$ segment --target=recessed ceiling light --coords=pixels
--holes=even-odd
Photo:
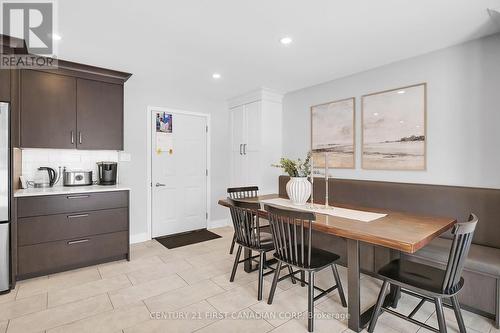
[[[293,41],[294,40],[290,37],[284,37],[280,39],[280,43],[284,45],[288,45],[292,43]]]
[[[404,121],[402,120],[398,121],[401,123],[399,124],[404,124]]]
[[[221,74],[217,73],[213,73],[215,74],[212,74],[212,78],[217,80],[218,79],[222,78],[221,77]]]
[[[380,113],[376,112],[372,114],[375,116],[378,116],[379,114]]]
[[[56,41],[58,41],[62,39],[63,38],[59,35],[54,33],[53,35],[52,33],[52,39]]]
[[[400,90],[396,93],[401,94],[405,94],[406,91],[404,90]]]

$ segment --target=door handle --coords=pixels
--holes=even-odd
[[[81,243],[85,243],[89,241],[89,239],[80,239],[82,240],[68,241],[67,243],[68,245],[72,245]]]
[[[80,130],[79,135],[79,144],[82,144],[82,133]]]
[[[158,183],[156,183],[155,186],[158,187],[162,187],[166,186],[166,184]]]
[[[240,155],[244,155],[242,153],[242,148],[243,144],[240,144],[240,145],[239,149],[240,147],[239,151]]]
[[[74,219],[80,218],[84,218],[89,216],[89,214],[79,214],[77,215],[68,215],[67,217],[69,220]]]
[[[71,144],[73,145],[75,143],[74,140],[74,131],[71,131]]]

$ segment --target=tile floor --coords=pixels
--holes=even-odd
[[[172,250],[168,250],[155,241],[151,241],[132,245],[132,260],[104,264],[19,282],[15,290],[8,294],[0,296],[0,333],[10,332],[122,332],[126,333],[145,332],[307,332],[305,313],[307,308],[306,289],[283,280],[279,285],[273,305],[267,305],[266,301],[256,302],[257,273],[245,274],[241,266],[233,284],[228,281],[233,259],[228,253],[232,232],[231,228],[215,229],[223,238]],[[334,292],[316,303],[316,313],[322,316],[315,323],[315,332],[348,332],[346,324],[346,309],[341,307],[338,295]],[[424,329],[388,314],[383,314],[377,326],[377,332],[425,332]],[[471,313],[464,311],[464,318],[469,332],[495,333],[500,331],[493,329],[491,321]],[[362,276],[362,305],[365,309],[374,303],[381,283],[372,277]],[[417,318],[433,326],[437,326],[433,306],[427,303],[418,313]],[[418,301],[403,294],[398,310],[408,314]],[[317,284],[326,288],[334,282],[330,269],[317,275]],[[449,331],[459,332],[452,312],[446,311]],[[344,286],[347,293],[346,269],[339,267]],[[265,278],[265,299],[269,290],[271,275]]]

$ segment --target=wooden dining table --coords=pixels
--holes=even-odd
[[[386,214],[385,216],[370,222],[366,222],[335,216],[320,213],[316,213],[316,221],[312,224],[314,230],[346,239],[347,246],[348,296],[348,327],[355,332],[360,332],[370,321],[373,306],[361,314],[360,305],[360,242],[367,243],[391,249],[391,257],[395,258],[399,256],[400,252],[409,253],[414,253],[451,228],[457,221],[453,218],[426,216],[399,212],[382,209],[361,207],[342,204],[336,204],[333,206],[368,212]],[[391,287],[391,292],[385,300],[396,307],[400,294],[398,289]],[[278,194],[271,194],[245,199],[245,201],[256,202],[279,198]],[[262,209],[258,211],[259,218],[267,219],[267,212]],[[218,203],[223,206],[229,207],[228,199],[221,199]],[[300,205],[294,209],[300,210]]]

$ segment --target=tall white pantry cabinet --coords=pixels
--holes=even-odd
[[[258,186],[260,194],[273,193],[278,193],[278,177],[281,173],[280,169],[274,168],[270,164],[277,164],[282,155],[282,102],[283,96],[264,88],[228,100],[231,136],[231,187]]]

